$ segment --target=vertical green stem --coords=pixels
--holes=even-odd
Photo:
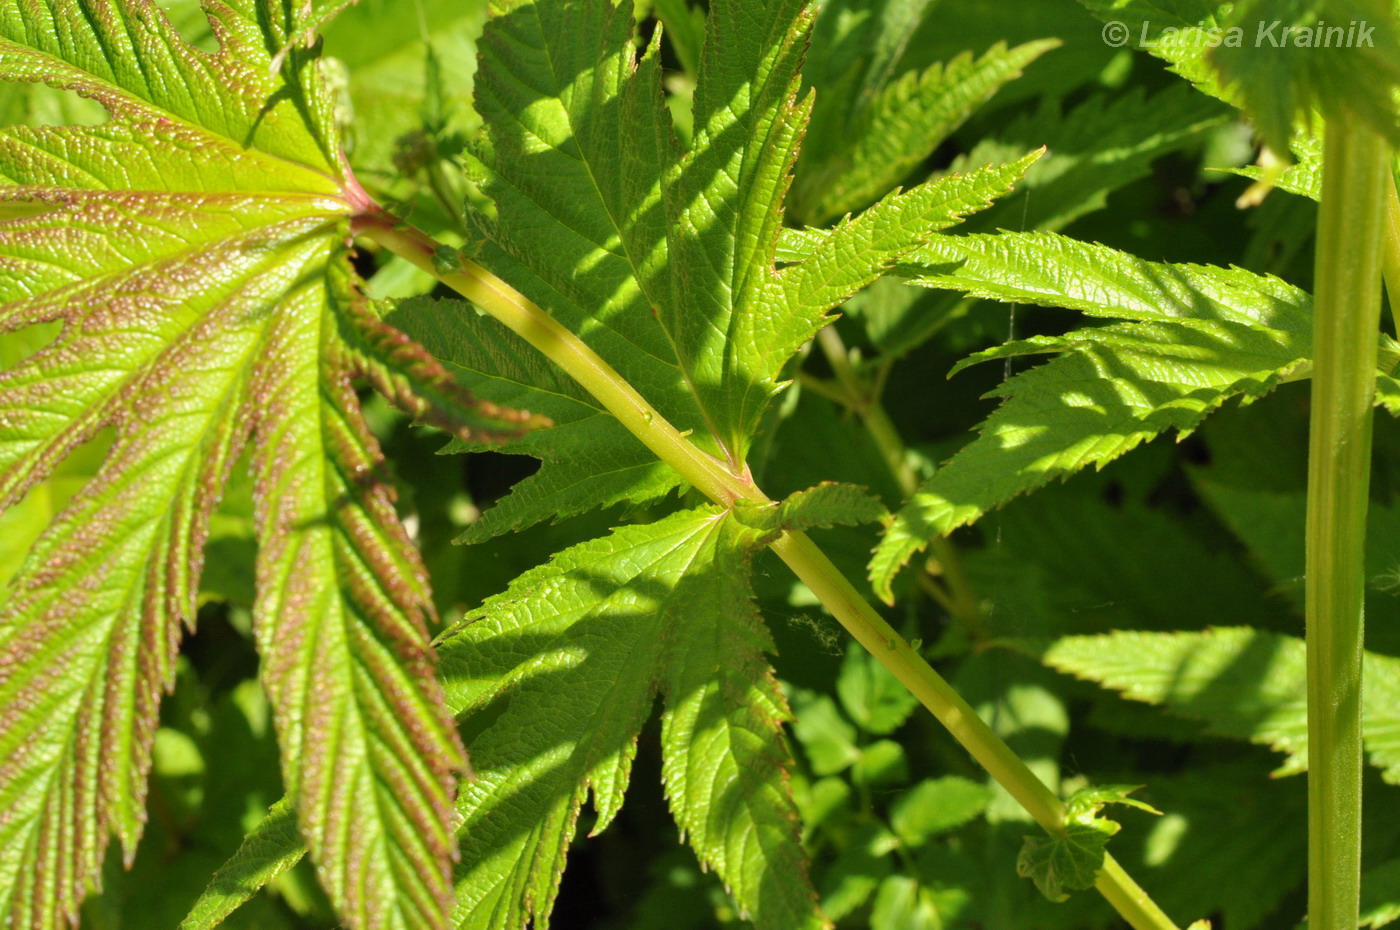
[[[1306,603],[1309,745],[1309,924],[1312,930],[1355,930],[1358,922],[1362,777],[1361,700],[1365,536],[1370,472],[1372,414],[1377,357],[1384,206],[1389,186],[1387,148],[1382,139],[1357,121],[1339,119],[1328,123],[1318,233],[1306,550]]]
[[[672,426],[613,369],[576,336],[508,284],[477,265],[462,259],[455,270],[442,270],[435,261],[437,243],[419,231],[403,227],[386,214],[360,217],[356,231],[435,276],[524,338],[575,379],[655,453],[716,503],[729,504],[741,498],[760,503],[770,500],[749,480],[729,472],[721,461],[703,452]],[[787,531],[770,545],[773,550],[816,595],[831,614],[935,715],[959,742],[1048,832],[1064,834],[1066,808],[1056,794],[1048,788],[904,638],[900,637],[806,534]],[[1109,855],[1095,885],[1135,930],[1177,930],[1176,926]]]

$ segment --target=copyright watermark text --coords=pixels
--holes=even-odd
[[[1206,48],[1227,47],[1238,48],[1247,44],[1264,48],[1374,48],[1374,26],[1362,21],[1352,21],[1344,25],[1331,25],[1321,21],[1311,25],[1289,25],[1281,21],[1260,21],[1253,30],[1242,27],[1156,27],[1145,21],[1136,33],[1126,22],[1110,21],[1102,29],[1102,39],[1108,45],[1116,48],[1131,45],[1141,48],[1199,47]]]

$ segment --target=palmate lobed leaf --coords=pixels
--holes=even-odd
[[[323,883],[346,922],[355,927],[444,927],[450,894],[451,798],[463,751],[435,679],[426,626],[432,607],[419,557],[395,515],[377,444],[364,425],[351,379],[361,373],[417,415],[434,410],[457,432],[505,435],[524,425],[519,416],[475,403],[452,384],[439,364],[357,302],[347,258],[348,218],[369,206],[341,163],[331,107],[312,61],[297,50],[305,10],[291,0],[207,0],[204,6],[220,50],[210,55],[187,46],[163,14],[148,0],[5,0],[0,3],[0,81],[40,83],[93,98],[111,117],[99,126],[0,131],[0,332],[61,323],[53,341],[0,373],[0,507],[12,506],[100,430],[113,436],[103,464],[33,544],[0,613],[0,920],[12,927],[57,927],[72,919],[114,832],[131,856],[144,822],[145,785],[161,690],[169,687],[182,625],[193,623],[202,544],[223,484],[246,446],[257,483],[258,583],[255,630],[283,753],[283,775]]]
[[[477,105],[485,126],[469,155],[470,172],[495,209],[471,217],[484,242],[474,257],[576,332],[672,422],[738,472],[788,360],[824,323],[829,309],[885,272],[901,255],[1005,193],[1033,159],[977,170],[890,195],[870,210],[810,237],[809,248],[778,265],[783,203],[810,101],[798,99],[797,70],[810,17],[799,0],[749,6],[730,0],[712,5],[696,83],[693,142],[684,149],[676,138],[662,100],[659,44],[636,53],[630,3],[511,0],[499,4],[481,39]],[[544,473],[503,500],[474,538],[611,503],[651,501],[678,482],[645,469],[646,454],[600,464],[612,470],[606,482],[588,482],[562,464],[570,456],[533,451],[555,475],[578,484],[577,493],[553,496]],[[449,352],[442,357],[491,376],[477,361]],[[607,429],[610,418],[590,418],[590,428]]]
[[[1115,804],[1133,807],[1155,814],[1161,813],[1145,803],[1128,796],[1137,789],[1132,786],[1100,786],[1081,789],[1066,801],[1066,828],[1064,834],[1048,836],[1041,834],[1025,837],[1017,862],[1018,874],[1032,879],[1040,891],[1051,901],[1064,901],[1071,891],[1092,888],[1103,865],[1107,841],[1122,828],[1117,822],[1101,817],[1100,812],[1106,805]]]
[[[456,920],[462,929],[546,926],[581,807],[591,791],[597,814],[592,833],[603,831],[622,806],[639,735],[659,691],[662,698],[663,783],[677,823],[706,866],[716,870],[742,909],[762,929],[825,927],[809,882],[786,772],[791,760],[780,724],[791,716],[763,653],[774,647],[750,599],[748,556],[767,537],[715,507],[680,512],[651,524],[630,526],[566,550],[473,613],[441,643],[442,675],[454,711],[504,708],[472,745],[476,777],[462,789],[463,857],[459,872]]]
[[[481,238],[472,255],[574,331],[668,418],[738,474],[784,365],[835,306],[935,234],[1005,193],[1040,153],[900,191],[832,228],[779,238],[789,177],[809,105],[797,98],[797,73],[809,17],[798,0],[759,4],[720,0],[710,6],[694,95],[694,133],[688,149],[677,142],[662,102],[658,43],[637,53],[628,3],[508,0],[499,4],[481,39],[476,85],[483,132],[470,151],[471,172],[493,208],[471,216]],[[789,760],[780,725],[789,714],[762,653],[772,646],[750,600],[747,553],[782,528],[878,519],[884,508],[854,488],[822,485],[774,507],[688,511],[575,547],[521,578],[442,643],[444,677],[454,709],[491,720],[472,747],[476,776],[460,797],[464,840],[455,916],[462,927],[509,928],[547,921],[580,809],[591,791],[600,831],[617,815],[628,779],[636,738],[658,692],[663,697],[663,777],[676,821],[704,864],[720,874],[743,912],[762,928],[823,927],[808,878],[785,773]],[[516,447],[543,460],[542,470],[487,512],[468,542],[606,504],[651,502],[681,481],[577,387],[542,373],[522,342],[489,325],[461,335],[424,303],[407,302],[388,317],[423,340],[463,382],[493,401],[537,408],[554,422]]]

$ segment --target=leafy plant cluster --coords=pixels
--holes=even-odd
[[[1310,375],[1314,372],[1313,242],[1325,131],[1314,112],[1346,89],[1348,118],[1395,128],[1395,30],[1381,28],[1378,55],[1311,65],[1299,92],[1269,96],[1297,76],[1184,41],[1141,52],[1105,46],[1100,26],[1208,31],[1278,5],[1074,0],[709,0],[413,0],[0,0],[0,769],[0,927],[30,928],[712,928],[1170,927],[1291,928],[1306,918],[1308,730],[1303,605]],[[1400,919],[1400,630],[1399,431],[1377,420],[1367,533],[1362,927]],[[1376,403],[1400,414],[1396,340],[1377,333]],[[1389,21],[1387,4],[1316,3]],[[1122,904],[1140,884],[1152,906]]]

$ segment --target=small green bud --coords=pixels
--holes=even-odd
[[[434,251],[433,262],[435,270],[440,274],[452,274],[460,271],[462,266],[460,252],[456,249],[446,246],[441,246]]]

